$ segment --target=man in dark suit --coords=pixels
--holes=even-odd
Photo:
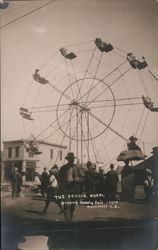
[[[88,161],[87,164],[87,170],[85,174],[85,183],[86,193],[89,198],[90,193],[91,194],[95,194],[96,193],[97,179],[96,169],[93,165],[91,161]]]
[[[114,169],[114,165],[112,164],[110,164],[110,171],[107,172],[107,179],[106,177],[107,186],[108,200],[113,200],[111,201],[115,200],[115,196],[117,191],[117,187],[118,179],[117,173]]]
[[[69,152],[65,158],[68,162],[67,164],[63,165],[60,169],[60,185],[59,183],[61,193],[71,194],[78,193],[79,184],[80,180],[80,171],[79,167],[75,164],[74,163],[75,157],[73,152]]]
[[[75,157],[73,152],[69,152],[65,158],[68,162],[68,163],[64,165],[60,168],[60,172],[59,177],[60,177],[59,190],[59,194],[63,194],[65,198],[64,199],[65,203],[66,202],[64,206],[64,214],[66,221],[70,221],[72,220],[75,207],[75,206],[72,202],[71,204],[71,200],[68,196],[68,194],[72,194],[71,195],[75,194],[79,194],[80,184],[80,171],[79,167],[75,164],[74,163]]]
[[[135,190],[135,176],[133,168],[129,165],[129,160],[124,160],[125,164],[121,172],[122,188],[122,197],[123,201],[132,202],[134,200]]]

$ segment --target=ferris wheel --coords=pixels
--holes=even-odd
[[[157,112],[158,108],[154,106],[152,99],[145,81],[146,77],[150,78],[147,61],[144,57],[137,59],[134,55],[123,50],[109,43],[105,42],[99,38],[96,39],[62,47],[41,66],[34,70],[31,82],[22,107],[20,107],[20,114],[25,121],[24,127],[27,128],[28,133],[32,132],[37,140],[39,139],[48,140],[68,146],[68,150],[75,153],[81,164],[88,160],[107,163],[116,158],[112,151],[119,152],[122,147],[129,142],[128,138],[132,135],[136,136],[140,139],[142,135],[146,121],[150,112]]]

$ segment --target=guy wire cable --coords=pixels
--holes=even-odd
[[[55,1],[57,0],[52,0],[36,8],[21,16],[15,19],[0,27],[0,29],[2,29],[11,24],[25,17],[26,16],[27,16],[33,13],[46,6],[50,4]]]

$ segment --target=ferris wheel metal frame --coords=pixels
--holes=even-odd
[[[125,60],[103,77],[98,79],[97,75],[103,54],[111,52],[115,48],[111,44],[107,44],[97,37],[94,41],[96,46],[92,53],[92,55],[85,71],[82,77],[79,78],[78,79],[74,71],[75,77],[75,81],[71,82],[70,78],[70,74],[67,68],[67,76],[69,79],[69,84],[64,90],[60,90],[57,85],[48,80],[40,75],[39,70],[40,69],[36,69],[33,77],[35,81],[43,85],[49,85],[61,95],[56,106],[56,120],[54,121],[37,136],[38,137],[57,121],[58,127],[63,134],[63,136],[69,138],[69,151],[73,150],[72,149],[72,141],[76,141],[77,152],[77,156],[79,159],[79,142],[80,144],[80,151],[81,165],[83,162],[83,143],[87,143],[86,148],[88,156],[88,160],[90,159],[89,144],[98,137],[102,135],[108,129],[114,133],[127,143],[129,140],[113,128],[111,127],[115,114],[118,100],[115,96],[111,86],[117,82],[133,68],[133,69],[138,71],[147,67],[148,65],[144,57],[143,56],[141,61],[137,60],[135,56],[131,53],[126,53]],[[93,107],[89,105],[93,103],[108,90],[111,96],[111,100],[103,100],[112,102],[111,106],[113,109],[111,115],[108,122],[104,121],[102,117],[97,116],[93,111]],[[88,69],[90,65],[95,52],[96,47],[100,52],[100,58],[97,63],[95,73],[90,76],[86,76],[88,73]],[[61,55],[63,56],[65,61],[68,60],[71,62],[77,57],[76,54],[62,47],[60,50]],[[93,119],[104,128],[97,134],[92,136],[91,123],[90,119]],[[20,113],[24,119],[32,120],[31,116],[33,112],[33,107],[31,110],[21,107]],[[88,99],[92,91],[100,85],[104,85],[104,89],[96,96],[90,101]],[[117,71],[119,72],[119,76],[110,83],[110,84],[104,81],[110,76]],[[60,107],[63,105],[62,102],[63,97],[64,98],[69,101],[66,103],[67,107],[61,115],[60,112],[61,112]],[[85,84],[89,81],[91,81],[90,87],[85,93],[81,95],[81,91],[83,91]],[[76,96],[70,96],[69,92],[70,88],[73,94],[73,88],[76,84],[78,92]],[[61,123],[61,117],[62,119],[67,112],[68,121]],[[72,134],[72,122],[75,118],[75,134]],[[129,67],[123,71],[119,69],[127,63],[128,63]],[[145,99],[143,99],[143,102],[134,104],[144,104],[145,108],[151,109],[145,105]],[[142,102],[142,97],[134,97],[130,99],[141,99]],[[130,105],[126,103],[124,103],[119,105]],[[122,98],[122,100],[126,100],[129,98]],[[106,106],[105,103],[100,108]],[[82,97],[86,97],[85,101]],[[82,125],[86,124],[86,128]],[[116,48],[123,52],[125,51]],[[65,124],[66,128],[64,129]],[[86,130],[86,133],[83,132]]]

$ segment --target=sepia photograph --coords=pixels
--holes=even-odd
[[[158,249],[158,109],[158,0],[0,0],[1,102],[1,250],[63,250]]]

